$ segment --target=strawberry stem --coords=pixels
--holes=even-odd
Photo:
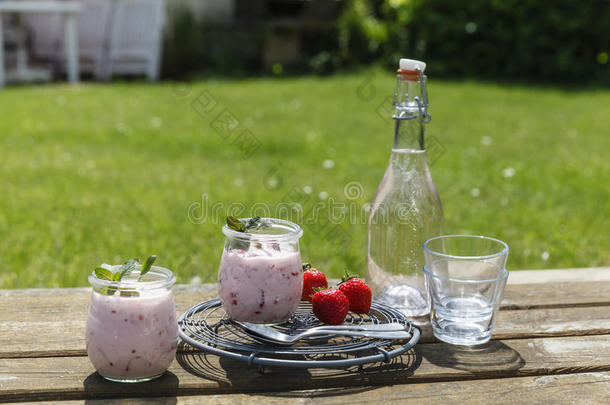
[[[344,276],[342,278],[340,283],[338,284],[341,284],[353,278],[357,278],[354,276],[352,276],[350,275],[348,270],[346,268],[344,271]]]

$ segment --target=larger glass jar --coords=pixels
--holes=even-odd
[[[170,270],[155,266],[139,280],[140,265],[128,278],[117,282],[99,279],[93,272],[88,278],[93,288],[86,327],[86,339],[88,356],[100,375],[109,380],[119,382],[138,382],[151,380],[162,375],[174,359],[178,341],[178,327],[173,296],[171,289],[176,280],[175,276]]]
[[[262,218],[267,226],[256,233],[238,232],[225,225],[222,229],[226,239],[218,274],[218,294],[228,315],[233,320],[267,324],[276,324],[287,320],[296,310],[299,304],[303,286],[302,267],[299,245],[299,239],[303,233],[302,229],[294,223],[280,219]],[[250,219],[239,219],[244,223]]]

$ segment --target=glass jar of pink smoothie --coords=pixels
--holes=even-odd
[[[270,218],[261,218],[266,227],[255,232],[238,232],[225,225],[222,230],[227,237],[218,273],[218,293],[227,314],[232,320],[266,324],[277,324],[288,320],[296,310],[299,304],[303,285],[302,266],[298,240],[304,232],[298,225],[288,221]],[[239,219],[244,223],[250,219]]]
[[[118,282],[99,279],[93,272],[88,279],[93,288],[86,327],[86,339],[88,356],[100,375],[109,380],[119,382],[138,382],[147,381],[161,376],[167,369],[175,356],[178,340],[178,328],[173,297],[171,289],[176,280],[175,276],[170,270],[155,266],[138,281],[140,265],[132,274]]]

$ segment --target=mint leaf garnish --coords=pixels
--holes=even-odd
[[[260,217],[255,217],[251,218],[245,223],[246,232],[255,233],[263,230],[269,227],[270,225],[269,223],[265,221]]]
[[[135,296],[140,296],[140,293],[134,289],[122,289],[120,292],[120,296],[126,297]]]
[[[240,220],[233,216],[227,216],[226,221],[227,224],[230,229],[240,232],[247,232],[246,228],[242,222]]]
[[[140,263],[138,258],[134,258],[129,260],[123,264],[115,271],[110,270],[112,267],[106,264],[103,265],[94,269],[94,274],[98,279],[119,282],[125,277],[132,273],[136,269],[136,265]],[[141,267],[140,274],[137,281],[142,281],[142,276],[151,270],[153,264],[156,259],[156,255],[150,255],[143,266]],[[139,292],[134,288],[120,288],[120,296],[140,296]],[[99,290],[100,294],[109,295],[114,295],[118,288],[114,287],[104,287]]]
[[[119,280],[120,281],[123,277],[127,276],[135,270],[136,263],[137,264],[139,264],[139,260],[138,258],[134,258],[129,260],[122,265],[121,266],[119,270],[121,277]]]
[[[256,229],[260,226],[261,226],[261,217],[257,217],[259,216],[251,218],[245,223],[247,224],[244,225],[247,231],[251,230]]]
[[[245,221],[243,221],[233,216],[227,216],[226,221],[229,228],[235,231],[245,233],[256,233],[269,227],[271,225],[265,221],[259,216],[251,218]],[[249,242],[244,241],[240,240],[233,240],[230,245],[234,248],[241,249],[246,251],[249,250]],[[255,247],[260,248],[262,247],[259,242]]]
[[[100,289],[100,293],[104,295],[114,295],[115,291],[116,293],[116,288],[110,287],[104,287]]]
[[[112,272],[109,270],[102,267],[97,267],[94,271],[97,278],[105,280],[109,280],[112,281],[114,276]]]
[[[249,233],[256,232],[268,228],[270,225],[266,222],[259,216],[251,218],[245,221],[243,221],[233,216],[227,216],[226,221],[229,228],[238,232]]]
[[[239,232],[245,233],[248,231],[244,225],[240,220],[233,216],[227,216],[226,221],[228,227],[233,230]],[[249,242],[238,239],[234,239],[230,238],[230,243],[232,248],[236,249],[240,249],[248,252],[249,246]]]
[[[153,264],[157,257],[154,255],[150,255],[152,256],[149,256],[145,263],[142,267],[140,273],[139,280],[141,280],[142,276],[146,274],[151,268]]]

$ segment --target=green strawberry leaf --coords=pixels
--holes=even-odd
[[[344,283],[350,280],[351,279],[356,278],[358,277],[350,275],[348,270],[346,268],[344,271],[344,275],[341,280],[340,284]]]

